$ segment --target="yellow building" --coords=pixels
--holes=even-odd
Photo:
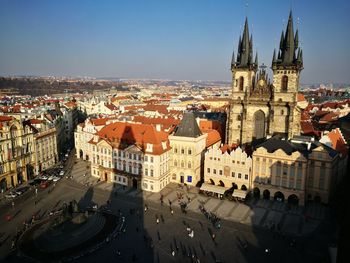
[[[204,165],[204,155],[206,147],[206,140],[209,134],[205,133],[202,133],[197,123],[197,121],[193,113],[185,112],[182,121],[175,129],[173,134],[169,136],[169,139],[172,150],[171,151],[171,160],[170,164],[171,174],[171,182],[184,183],[194,186],[202,180],[201,176]]]
[[[4,190],[15,186],[33,178],[34,174],[34,162],[35,158],[34,154],[35,150],[34,139],[34,135],[29,123],[24,121],[24,122],[19,121],[12,117],[8,116],[0,116],[0,188]]]

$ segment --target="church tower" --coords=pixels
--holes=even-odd
[[[237,59],[233,54],[231,63],[232,79],[232,94],[230,106],[228,113],[228,127],[226,136],[228,144],[250,144],[265,138],[269,135],[280,133],[287,135],[289,138],[294,136],[300,134],[300,121],[301,111],[297,106],[297,96],[299,85],[299,79],[300,73],[303,68],[303,57],[301,49],[298,46],[298,30],[294,35],[292,13],[290,13],[286,32],[282,32],[278,54],[274,53],[272,61],[273,81],[271,84],[263,63],[258,72],[258,61],[257,54],[253,62],[253,45],[252,36],[249,35],[248,23],[246,19],[242,37],[239,37]]]
[[[300,134],[300,109],[296,107],[297,101],[297,95],[299,87],[299,79],[300,73],[303,68],[303,57],[301,48],[299,48],[298,37],[298,29],[294,35],[292,11],[290,13],[285,34],[282,30],[279,50],[277,56],[275,50],[274,52],[272,62],[273,79],[274,95],[272,112],[271,117],[271,124],[273,132],[287,133],[289,138],[295,135]]]
[[[253,43],[252,36],[249,36],[248,20],[246,17],[243,34],[239,39],[238,46],[237,58],[235,60],[235,56],[233,51],[231,64],[232,78],[232,101],[230,106],[230,110],[229,114],[227,135],[226,137],[229,143],[240,143],[242,139],[242,127],[243,114],[245,109],[243,101],[247,97],[250,90],[251,90],[255,80],[255,76],[257,69],[257,54],[253,63]]]

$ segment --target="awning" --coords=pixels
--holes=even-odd
[[[212,192],[220,194],[224,194],[229,188],[228,188],[221,186],[212,185],[212,184],[203,183],[200,189],[200,190],[205,191]]]
[[[236,189],[235,189],[232,195],[234,197],[242,198],[246,198],[247,192],[247,191]]]

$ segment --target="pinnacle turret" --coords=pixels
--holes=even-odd
[[[298,29],[294,35],[292,10],[290,11],[289,17],[286,30],[285,32],[282,30],[277,60],[276,58],[276,54],[274,51],[274,56],[272,62],[272,67],[277,66],[289,67],[292,66],[297,66],[302,69],[302,62],[299,61],[299,53],[296,57],[296,52],[299,46],[299,40]]]

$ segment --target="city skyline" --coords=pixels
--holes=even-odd
[[[0,58],[2,62],[0,68],[0,75],[41,75],[109,77],[160,79],[215,80],[229,81],[231,77],[230,66],[232,52],[237,52],[238,39],[243,30],[244,20],[247,15],[250,31],[253,36],[254,54],[258,50],[260,64],[271,65],[273,49],[278,48],[280,35],[286,24],[291,9],[294,19],[294,28],[299,28],[300,44],[304,53],[304,70],[301,76],[301,83],[350,83],[350,78],[346,72],[349,65],[350,54],[346,50],[346,44],[350,37],[346,26],[350,23],[350,19],[346,14],[350,6],[346,1],[336,1],[331,4],[326,1],[288,1],[281,3],[275,0],[270,6],[256,1],[238,1],[234,3],[223,1],[219,5],[211,1],[202,1],[167,3],[152,1],[145,4],[139,1],[116,3],[106,1],[102,3],[82,2],[69,3],[65,1],[57,3],[38,1],[27,3],[23,1],[5,1],[0,12],[0,29],[6,36],[0,44]]]

